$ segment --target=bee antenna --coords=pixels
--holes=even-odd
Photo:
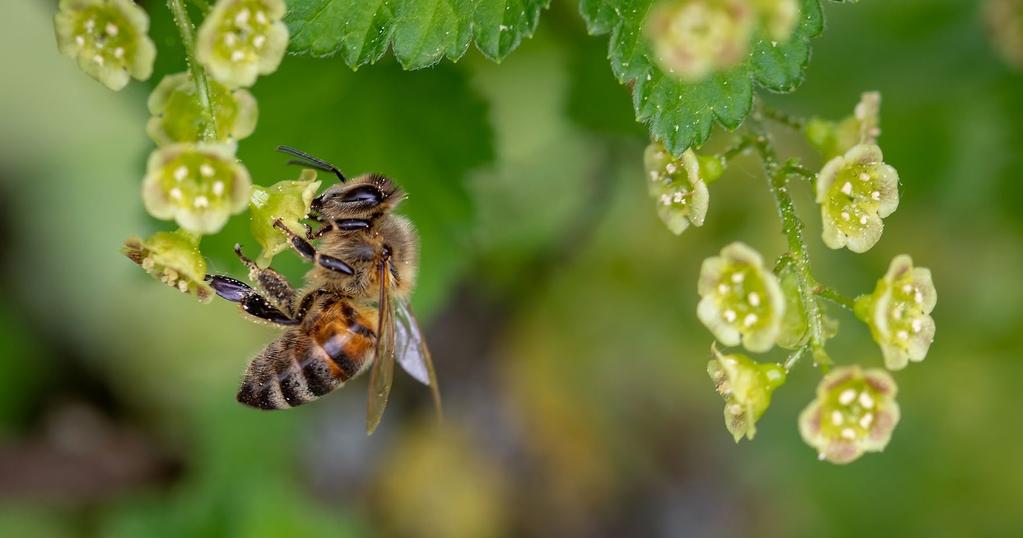
[[[281,145],[276,148],[279,152],[288,154],[298,158],[297,159],[289,160],[288,164],[304,166],[316,169],[321,171],[333,173],[342,183],[346,181],[344,174],[336,167],[330,163],[305,152],[289,146]]]

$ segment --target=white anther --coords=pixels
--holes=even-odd
[[[102,65],[104,64],[104,58],[98,53],[94,55],[93,59],[97,64]]]
[[[180,188],[175,187],[170,190],[169,194],[172,198],[176,200],[180,200],[183,196],[182,192]]]
[[[253,45],[257,48],[262,48],[264,45],[266,41],[266,36],[264,35],[258,35],[253,38]]]
[[[665,166],[665,170],[666,170],[668,174],[674,174],[677,170],[677,166],[673,163],[669,163]]]
[[[754,307],[759,306],[761,302],[759,294],[755,292],[750,292],[747,297],[748,302]]]
[[[84,26],[88,31],[92,31],[95,27],[95,20],[93,19],[88,19],[84,24]]]
[[[864,215],[860,217],[859,221],[861,225],[866,225],[869,219],[868,218],[866,215]]]
[[[844,211],[840,213],[841,218],[845,221],[849,221],[850,219],[851,218],[849,213]]]
[[[870,180],[870,176],[868,173],[864,172],[859,175],[859,179],[863,181],[868,181]]]
[[[874,418],[872,413],[867,413],[863,415],[859,421],[860,426],[865,429],[869,428]]]
[[[175,169],[173,174],[176,181],[182,181],[186,178],[188,174],[188,170],[186,166],[182,165]]]
[[[735,311],[734,311],[730,309],[728,310],[723,311],[723,316],[727,322],[733,322],[735,321],[737,316]]]
[[[865,392],[861,392],[858,399],[861,406],[867,409],[873,408],[875,402],[868,392],[864,391]]]
[[[234,32],[229,32],[224,35],[224,40],[225,44],[229,47],[234,47],[237,42],[237,37]]]
[[[844,421],[844,417],[842,413],[837,410],[833,410],[831,416],[831,420],[833,424],[837,426],[842,424]]]
[[[268,21],[264,11],[260,10],[255,13],[255,19],[261,24],[266,24]]]
[[[194,201],[194,206],[197,208],[204,208],[209,206],[209,199],[205,196],[201,195],[196,197]]]
[[[743,322],[745,327],[750,327],[758,321],[758,316],[753,313],[748,313],[744,318]]]
[[[106,24],[105,29],[106,33],[111,36],[116,36],[119,32],[119,30],[117,26],[111,22]]]
[[[721,294],[726,294],[729,290],[730,289],[728,285],[724,283],[720,283],[718,286],[718,292]]]
[[[212,190],[213,194],[217,196],[221,196],[224,192],[225,188],[223,181],[219,181],[214,182],[212,186]]]
[[[847,405],[854,401],[856,397],[856,391],[850,388],[842,392],[839,397],[839,402],[843,405]]]
[[[852,440],[856,438],[856,431],[852,428],[844,428],[841,432],[841,437],[848,440]]]
[[[213,167],[207,163],[200,164],[200,174],[204,177],[210,178],[214,175],[215,171]]]
[[[248,8],[243,8],[235,17],[235,23],[240,26],[244,26],[247,23],[250,16],[250,12]]]
[[[741,272],[736,272],[731,275],[731,280],[735,283],[742,283],[745,277],[745,273]]]
[[[81,35],[77,35],[76,37],[75,35],[75,41],[77,45],[82,46],[83,46],[85,42],[85,38]]]
[[[875,201],[879,201],[882,194],[878,191],[872,191],[870,197],[871,195],[871,199]]]
[[[921,304],[923,301],[923,296],[922,292],[918,290],[914,295],[914,300],[917,304]]]
[[[921,319],[917,318],[918,319],[914,319],[911,323],[911,326],[913,333],[917,333],[921,332],[923,323]]]
[[[896,333],[896,337],[900,340],[903,341],[908,340],[909,335],[907,331],[903,330],[901,330]]]
[[[853,188],[852,183],[847,181],[841,188],[841,192],[847,195],[851,195]]]
[[[243,52],[239,50],[236,50],[232,52],[231,56],[231,60],[235,62],[237,62],[243,60],[245,56],[244,52]]]
[[[902,291],[907,294],[912,293],[914,289],[912,285],[910,284],[906,284],[902,286]]]

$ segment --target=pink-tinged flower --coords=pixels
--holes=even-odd
[[[875,340],[881,347],[887,369],[894,370],[905,368],[909,361],[918,362],[924,360],[935,335],[935,322],[930,315],[936,304],[936,291],[929,268],[913,268],[912,259],[907,255],[899,255],[893,259],[885,276],[879,280],[873,293],[857,298],[855,308],[857,316],[867,323]]]
[[[751,352],[766,352],[775,344],[785,312],[785,301],[777,277],[765,268],[761,255],[745,244],[737,242],[723,248],[720,255],[706,259],[703,263],[698,283],[698,291],[701,296],[697,312],[700,319],[720,342],[728,346],[737,346],[740,342]]]
[[[714,346],[712,350],[715,357],[708,362],[707,371],[714,384],[717,391],[725,400],[724,415],[726,427],[737,443],[744,437],[752,440],[756,432],[755,424],[769,406],[772,392],[786,381],[786,371],[781,365],[774,363],[758,363],[741,354],[721,355]]]
[[[143,201],[148,212],[157,219],[174,220],[183,228],[195,234],[211,234],[219,231],[231,215],[239,213],[247,207],[252,183],[248,171],[233,156],[230,147],[222,145],[198,144],[175,144],[155,150],[150,156],[146,175],[143,181]]]
[[[79,67],[86,73],[116,92],[124,87],[132,77],[141,80],[147,79],[151,74],[156,52],[154,44],[147,34],[149,23],[148,15],[130,0],[61,0],[54,22],[58,47],[62,54],[77,59]]]
[[[144,241],[137,237],[125,241],[122,251],[126,256],[162,282],[183,292],[194,295],[202,302],[208,302],[212,296],[212,289],[205,283],[206,263],[198,247],[199,236],[180,230],[173,232],[158,232]]]
[[[845,247],[854,252],[865,252],[875,245],[882,235],[883,227],[882,219],[895,211],[899,202],[898,188],[899,176],[894,168],[884,163],[881,149],[875,145],[856,145],[843,155],[826,162],[817,179],[817,201],[821,206],[823,228],[822,239],[827,246],[833,249]]]
[[[665,0],[653,7],[646,22],[646,34],[650,42],[654,58],[665,72],[686,82],[698,82],[715,72],[726,70],[738,65],[748,54],[753,31],[754,15],[752,7],[746,0]]]
[[[895,398],[897,390],[895,382],[887,372],[881,369],[862,370],[859,366],[838,367],[824,376],[817,389],[817,397],[801,414],[799,420],[800,432],[805,442],[817,450],[820,458],[838,464],[844,464],[857,460],[864,452],[879,452],[885,448],[900,417],[900,410]]]

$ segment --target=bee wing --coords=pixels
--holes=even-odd
[[[396,356],[399,363],[408,374],[422,383],[430,387],[436,410],[440,416],[442,410],[440,393],[435,372],[430,353],[427,347],[417,320],[408,302],[403,299],[395,299],[395,340]]]
[[[380,423],[388,398],[393,379],[395,356],[395,341],[394,308],[390,295],[390,285],[388,277],[388,263],[385,259],[378,267],[379,297],[377,337],[374,359],[371,369],[367,413],[367,433],[372,434]]]

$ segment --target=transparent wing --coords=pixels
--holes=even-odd
[[[381,262],[378,269],[379,295],[379,308],[377,332],[377,339],[373,364],[371,368],[370,377],[367,413],[367,433],[372,434],[380,423],[386,406],[393,379],[395,356],[395,339],[394,308],[390,295],[390,286],[386,260]]]
[[[435,371],[432,362],[430,353],[427,347],[420,327],[408,302],[403,299],[395,299],[395,340],[396,358],[404,370],[415,379],[430,387],[437,412],[441,414],[441,399]]]

